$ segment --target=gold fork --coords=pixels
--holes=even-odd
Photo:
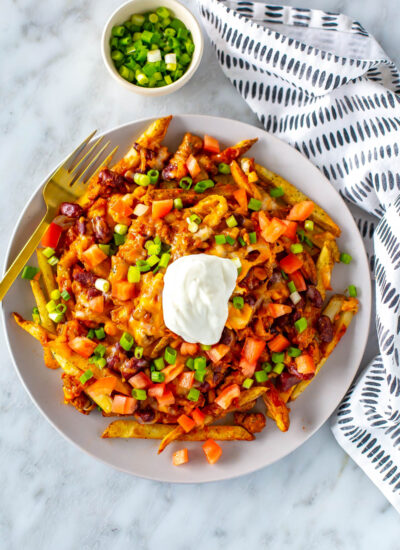
[[[68,158],[50,177],[43,189],[43,196],[46,206],[46,213],[41,221],[23,248],[9,268],[0,284],[0,301],[1,301],[26,263],[34,252],[46,230],[56,215],[59,205],[63,202],[75,202],[86,190],[86,184],[90,177],[95,175],[110,162],[118,147],[114,148],[104,161],[98,166],[99,159],[110,144],[110,140],[104,144],[104,138],[100,137],[93,144],[89,143],[96,132],[96,130],[78,146]]]

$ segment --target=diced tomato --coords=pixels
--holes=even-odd
[[[290,253],[290,254],[282,259],[279,263],[280,267],[288,274],[290,274],[299,269],[302,267],[303,263],[299,256],[292,253]]]
[[[173,391],[168,390],[164,392],[162,396],[156,396],[158,403],[159,406],[167,406],[171,405],[175,403],[175,398],[172,392]]]
[[[89,305],[89,309],[94,312],[98,313],[102,313],[104,310],[104,297],[103,295],[99,295],[94,297],[90,299],[88,303]]]
[[[273,243],[277,241],[285,232],[287,228],[283,221],[278,218],[274,217],[269,223],[269,225],[262,230],[261,234],[265,241],[269,243]]]
[[[267,307],[268,307],[268,313],[271,317],[276,318],[287,314],[291,312],[292,311],[292,307],[287,305],[275,303],[269,303]]]
[[[196,354],[198,350],[198,345],[193,343],[182,342],[180,349],[180,353],[183,355],[196,355]]]
[[[85,358],[89,358],[93,354],[94,350],[97,346],[97,343],[86,337],[76,337],[68,342],[69,347],[74,351]]]
[[[238,203],[241,209],[246,212],[248,210],[248,206],[247,195],[245,189],[241,188],[238,188],[233,194],[234,197]]]
[[[304,221],[310,216],[313,211],[315,206],[312,201],[302,201],[302,202],[295,204],[291,209],[287,217],[288,220],[297,221]]]
[[[190,372],[184,372],[180,375],[179,382],[179,386],[186,389],[190,389],[192,386],[194,382],[194,374],[196,374],[192,371]]]
[[[130,283],[127,281],[115,281],[112,285],[112,297],[122,301],[124,301],[135,298],[136,293],[136,287],[134,283]]]
[[[118,223],[122,223],[126,225],[130,225],[132,221],[130,217],[134,212],[132,208],[128,205],[122,197],[117,197],[110,200],[109,210],[112,217],[114,221]]]
[[[222,359],[229,351],[230,347],[224,344],[219,344],[214,346],[209,350],[205,352],[213,363],[216,363]]]
[[[172,462],[174,466],[178,466],[186,463],[189,461],[188,452],[188,448],[184,448],[174,452],[172,458]]]
[[[134,388],[139,389],[144,389],[150,387],[152,384],[152,382],[148,376],[143,372],[140,372],[135,375],[131,377],[128,381]]]
[[[255,338],[247,337],[242,351],[242,356],[250,363],[256,363],[264,349],[266,345],[264,341]]]
[[[266,229],[267,229],[270,223],[270,221],[266,215],[264,211],[260,210],[258,213],[258,219],[260,227],[261,232]]]
[[[175,378],[181,374],[184,369],[184,365],[176,363],[177,364],[169,365],[170,366],[164,368],[161,372],[164,374],[165,378],[165,383],[168,383],[175,379]]]
[[[315,365],[313,360],[311,356],[307,354],[303,353],[303,354],[295,358],[296,366],[298,372],[302,374],[310,374],[315,372]]]
[[[188,416],[184,414],[183,414],[178,417],[177,421],[178,423],[184,430],[187,433],[192,430],[195,426],[195,422]]]
[[[107,394],[105,395],[110,395],[115,388],[116,387],[117,379],[116,377],[111,375],[101,378],[97,380],[87,388],[85,390],[87,394],[92,397],[96,397],[97,396]]]
[[[203,426],[205,421],[206,416],[197,406],[192,412],[192,417],[195,422],[197,426]]]
[[[133,398],[120,395],[116,395],[113,400],[112,407],[111,411],[118,414],[127,414],[127,415],[131,414],[136,410],[137,406],[137,400]]]
[[[233,399],[239,397],[240,393],[240,388],[238,384],[231,384],[224,389],[216,398],[214,402],[222,408],[227,409],[231,403]]]
[[[293,221],[286,220],[282,220],[282,221],[286,226],[286,231],[282,234],[284,235],[290,239],[295,241],[297,229],[297,223]]]
[[[290,279],[292,280],[296,287],[297,291],[301,292],[307,290],[307,286],[304,279],[302,273],[298,270],[290,274]]]
[[[186,162],[186,166],[192,178],[195,178],[201,172],[201,168],[196,159],[193,155],[190,155],[187,160]]]
[[[252,378],[256,369],[257,363],[251,363],[244,358],[243,356],[240,360],[239,366],[241,371],[245,378]]]
[[[212,439],[208,439],[202,446],[204,452],[206,456],[207,460],[210,464],[215,464],[220,458],[222,454],[222,448]]]
[[[165,216],[172,210],[173,206],[173,199],[168,199],[164,200],[154,201],[152,204],[152,217],[153,219],[157,219],[161,218]]]
[[[268,346],[272,352],[279,352],[283,351],[288,347],[290,343],[288,339],[281,334],[278,334],[276,337],[268,342]]]
[[[41,245],[44,247],[49,247],[55,249],[57,246],[60,237],[63,230],[60,226],[53,222],[52,222],[47,229],[41,240]]]
[[[165,383],[159,383],[157,384],[153,384],[148,390],[148,395],[151,397],[159,398],[160,397],[164,394],[165,390]]]
[[[203,145],[203,149],[210,152],[215,153],[219,153],[220,151],[220,146],[218,140],[208,135],[204,135]]]
[[[99,248],[97,244],[94,244],[85,251],[82,255],[83,260],[92,268],[96,267],[98,265],[105,260],[108,256]]]

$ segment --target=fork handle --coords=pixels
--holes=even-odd
[[[8,269],[0,283],[0,300],[1,302],[22,269],[37,247],[48,226],[50,225],[47,219],[47,214],[46,214],[21,251]]]

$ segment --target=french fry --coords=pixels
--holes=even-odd
[[[283,200],[291,205],[307,200],[311,200],[307,196],[286,180],[280,176],[260,165],[255,164],[256,171],[262,182],[264,182],[269,187],[280,187],[284,190]],[[323,228],[332,233],[336,237],[340,237],[341,231],[339,227],[321,207],[314,203],[315,207],[313,212],[310,216],[311,219]]]
[[[50,295],[52,291],[58,288],[56,283],[54,274],[52,268],[47,259],[40,248],[36,249],[38,264],[42,274],[43,278],[44,285],[46,290],[48,300],[50,300]]]
[[[290,411],[283,400],[282,400],[278,391],[272,383],[268,381],[267,385],[269,391],[263,395],[263,399],[266,406],[267,411],[267,415],[275,421],[279,429],[284,432],[288,430],[290,423],[289,413]]]
[[[352,298],[346,298],[342,295],[334,295],[324,309],[323,314],[328,316],[334,324],[334,335],[332,341],[326,344],[326,345],[323,349],[323,356],[316,367],[315,376],[316,376],[338,343],[345,333],[354,315],[357,311],[358,301]],[[313,379],[309,380],[304,380],[295,386],[289,400],[294,401],[299,396],[312,381]]]
[[[47,344],[47,342],[55,337],[55,336],[42,326],[35,323],[31,321],[24,320],[19,314],[14,312],[13,315],[14,319],[18,325],[26,331],[43,345]]]
[[[326,290],[330,290],[331,288],[330,284],[332,271],[335,263],[339,258],[339,251],[335,240],[328,239],[323,245],[316,263],[317,277],[317,289],[320,293],[323,299],[325,298]]]
[[[45,345],[43,349],[44,351],[44,362],[47,368],[53,369],[54,370],[59,368],[60,366],[59,364],[55,359],[50,349],[46,346]]]
[[[49,317],[49,315],[46,306],[47,301],[41,288],[39,282],[35,280],[30,280],[32,290],[39,312],[42,326],[51,333],[55,333],[55,326],[53,322]]]
[[[242,188],[253,197],[258,200],[262,198],[259,187],[249,181],[248,178],[239,165],[236,160],[233,160],[230,165],[231,171],[232,176],[236,184],[241,188]]]
[[[102,438],[128,438],[151,439],[163,439],[176,429],[173,426],[165,424],[141,424],[133,420],[116,420],[109,425],[102,434]],[[232,441],[237,440],[250,441],[255,438],[249,431],[240,426],[216,425],[218,426],[207,426],[195,429],[187,433],[182,433],[177,439],[181,441],[204,441],[210,438],[222,441]]]
[[[219,153],[213,155],[212,160],[217,163],[225,163],[230,164],[231,162],[247,152],[258,140],[258,138],[251,139],[243,140],[232,146],[227,148]]]

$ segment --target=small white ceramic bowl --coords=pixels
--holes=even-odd
[[[113,78],[120,84],[129,90],[142,95],[153,96],[159,96],[169,94],[179,89],[190,80],[198,67],[202,56],[204,43],[202,33],[199,25],[196,19],[188,9],[176,0],[130,0],[115,10],[108,20],[103,31],[101,45],[102,56],[107,69]],[[156,10],[159,6],[164,6],[172,11],[175,17],[181,20],[191,32],[195,48],[191,62],[188,68],[181,78],[169,85],[158,88],[149,88],[138,86],[128,81],[121,77],[111,58],[111,51],[109,43],[113,26],[121,24],[128,19],[135,13],[143,13]]]

